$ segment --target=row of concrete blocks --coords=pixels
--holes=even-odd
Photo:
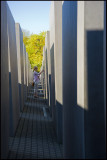
[[[16,129],[18,124],[20,112],[23,110],[24,103],[26,99],[27,95],[27,89],[29,88],[30,82],[32,79],[31,73],[31,68],[26,51],[25,47],[23,43],[23,34],[20,26],[17,22],[16,24],[6,1],[2,1],[1,4],[1,158],[7,158],[8,153],[9,149],[8,150],[9,144],[9,136],[14,136],[15,132]]]
[[[105,148],[105,135],[106,100],[106,33],[106,2],[102,1],[59,1],[51,1],[50,20],[50,31],[47,31],[43,53],[43,63],[41,68],[45,70],[45,74],[41,76],[41,80],[43,85],[45,96],[48,102],[49,107],[53,120],[57,136],[58,143],[63,143],[64,158],[105,158],[106,153]]]

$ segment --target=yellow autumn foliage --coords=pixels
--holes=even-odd
[[[39,72],[42,65],[43,55],[43,47],[45,44],[45,40],[46,32],[42,32],[39,34],[31,34],[30,36],[26,36],[23,32],[23,41],[25,45],[26,49],[26,52],[28,53],[28,57],[31,65],[32,70],[34,67],[35,66],[39,67],[38,68],[38,72]]]

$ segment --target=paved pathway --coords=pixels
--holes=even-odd
[[[23,112],[20,114],[20,118],[18,126],[14,137],[10,137],[9,148],[9,152],[8,159],[59,159],[63,157],[62,154],[62,145],[57,143],[57,140],[51,117],[50,116],[48,109],[48,107],[45,102],[45,100],[42,93],[39,92],[41,90],[37,89],[40,94],[41,97],[37,99],[33,98],[33,89],[30,89],[29,93],[28,94],[28,98],[24,106]]]

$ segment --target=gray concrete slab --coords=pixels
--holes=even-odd
[[[51,6],[51,10],[50,19],[51,19],[50,26],[51,26],[50,33],[50,38],[51,44],[53,40],[53,42],[54,50],[50,53],[53,54],[52,60],[52,62],[54,58],[54,66],[51,67],[54,67],[54,71],[55,89],[55,120],[55,125],[58,141],[58,142],[62,143],[62,109],[63,105],[62,88],[62,2],[58,1],[56,2],[52,2]]]
[[[43,48],[43,59],[41,68],[41,72],[43,69],[44,71],[40,76],[41,85],[43,90],[44,96],[46,99],[46,88],[45,84],[46,86],[45,81],[46,75],[45,77],[46,73],[45,60],[45,45]]]
[[[63,135],[64,141],[64,157],[69,158],[105,158],[105,132],[104,109],[104,81],[103,76],[104,70],[103,65],[104,67],[103,56],[103,41],[104,19],[104,2],[99,1],[98,4],[96,1],[92,2],[92,1],[81,2],[63,2],[63,9],[62,13],[63,17],[62,26],[62,33],[63,33],[62,37],[63,55],[63,90],[64,120],[64,137]]]
[[[47,63],[48,75],[48,79],[47,77],[48,81],[47,88],[47,92],[48,96],[47,94],[48,98],[48,105],[50,110],[50,87],[51,81],[50,83],[51,70],[50,57],[50,31],[47,31],[46,35],[45,44],[46,49],[45,50],[47,53]]]
[[[62,130],[63,132],[62,125],[62,117],[63,105],[63,101],[62,88],[63,90],[62,83],[62,2],[60,1],[56,1],[58,2],[54,2],[54,8],[55,6],[54,11],[55,15],[54,19],[55,18],[54,22],[55,20],[54,28],[55,26],[55,39],[54,54],[55,70],[55,92],[56,96],[55,94],[56,104],[56,115],[57,127],[56,125],[57,133],[57,138],[59,143],[62,143],[62,134],[63,136]]]
[[[48,94],[48,99],[47,103],[49,107],[50,113],[52,116],[52,112],[51,101],[51,65],[50,52],[50,31],[47,31],[45,42],[46,44],[45,45],[47,52],[47,56],[48,70],[48,87],[47,85],[48,90],[47,88]]]
[[[62,47],[63,71],[63,136],[64,154],[64,158],[76,159],[80,158],[80,159],[84,158],[84,109],[77,105],[77,5],[78,1],[64,1],[62,7]]]
[[[50,15],[50,52],[51,66],[51,92],[50,97],[51,95],[51,101],[50,102],[52,110],[52,116],[54,123],[55,128],[56,126],[56,114],[55,99],[55,73],[54,58],[54,44],[55,38],[54,23],[55,25],[54,18],[55,20],[54,15],[54,2],[51,2]]]
[[[84,100],[84,104],[85,110],[84,117],[85,145],[85,158],[105,158],[106,153],[105,150],[105,125],[104,114],[105,116],[104,110],[105,112],[104,105],[104,69],[103,48],[104,42],[103,44],[104,28],[104,1],[99,1],[98,4],[95,0],[94,2],[84,2],[84,53],[84,84],[84,96],[85,94]]]
[[[6,1],[2,1],[1,4],[1,159],[6,159],[7,157],[8,151],[9,151],[8,147],[9,137],[9,79],[8,62],[8,45],[7,28],[7,6],[6,8],[7,3]]]
[[[24,65],[24,103],[27,97],[27,81],[26,68],[26,49],[24,43],[23,44],[23,57],[24,63],[23,61]]]
[[[105,112],[105,123],[106,121],[106,1],[104,1],[104,98]],[[105,124],[105,129],[106,127],[106,122]],[[106,135],[106,134],[105,133],[105,135]]]
[[[43,83],[42,81],[43,85],[43,89],[45,99],[46,97],[46,91],[47,93],[46,89],[47,91],[46,87],[47,83],[46,85],[47,81],[46,83],[47,78],[46,75],[47,75],[46,62],[45,48],[45,45],[43,48],[43,70],[46,72],[44,72],[42,77],[43,81],[42,79]]]
[[[26,78],[27,88],[27,92],[28,90],[28,82],[29,84],[28,79],[28,53],[26,51]]]
[[[17,23],[15,24],[16,32],[16,37],[17,51],[17,56],[18,70],[18,78],[19,92],[20,106],[20,110],[22,111],[23,110],[24,102],[24,90],[23,92],[24,88],[23,90],[24,84],[24,71],[23,56],[23,34],[19,23]]]
[[[16,40],[15,26],[15,22],[14,20],[11,12],[8,5],[7,6],[7,27],[8,43],[8,51],[9,59],[8,57],[9,65],[9,70],[8,68],[9,74],[9,95],[10,93],[9,97],[10,103],[9,101],[10,109],[10,136],[13,136],[17,127],[19,119],[20,106],[19,102],[19,98],[18,93],[19,95],[18,84],[18,74],[17,61],[17,57]]]
[[[47,46],[48,48],[47,43],[47,36],[45,39],[45,63],[44,61],[45,69],[45,82],[46,94],[46,98],[48,102],[48,59]]]
[[[33,70],[31,69],[31,65],[29,59],[28,60],[28,85],[32,84],[33,80]]]

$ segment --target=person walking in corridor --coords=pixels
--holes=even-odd
[[[34,68],[33,78],[34,86],[34,97],[37,98],[38,98],[37,91],[39,81],[39,77],[42,72],[44,72],[44,70],[43,70],[40,72],[39,73],[37,72],[38,68],[36,65]]]

